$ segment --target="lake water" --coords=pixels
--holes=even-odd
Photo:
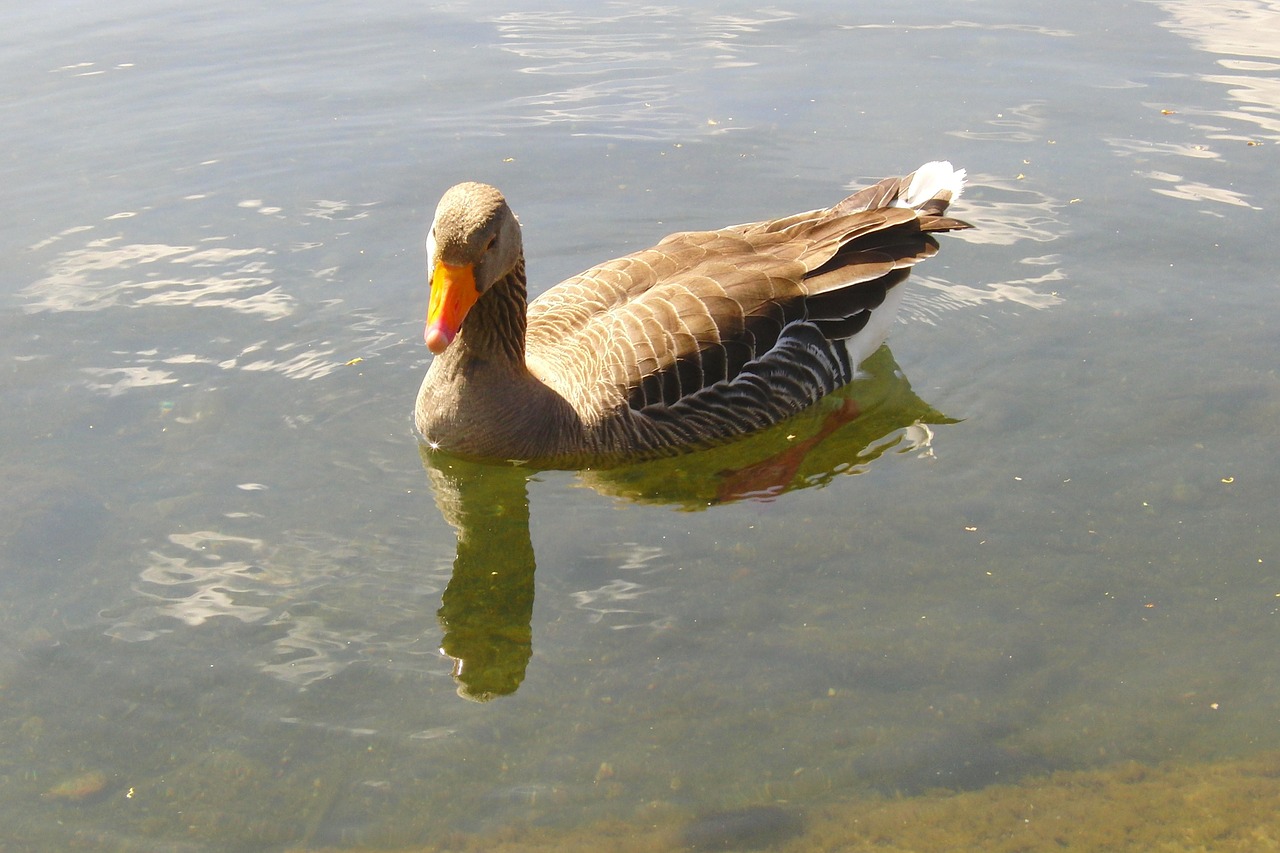
[[[1054,771],[1247,759],[1280,749],[1280,487],[1275,175],[1280,174],[1280,2],[878,4],[829,1],[759,8],[572,3],[554,12],[477,3],[131,3],[33,4],[6,12],[3,72],[0,483],[0,849],[232,850],[467,847],[665,849],[702,816],[732,809],[769,829],[774,804],[811,818],[782,843],[815,850],[814,817],[841,804],[1022,783]],[[969,169],[970,187],[952,212],[974,224],[918,270],[889,344],[839,400],[743,446],[619,472],[541,472],[427,463],[420,457],[409,414],[425,366],[423,238],[440,192],[462,178],[497,183],[523,221],[533,291],[676,230],[733,224],[831,204],[855,187],[941,157]]]

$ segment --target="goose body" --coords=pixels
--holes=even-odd
[[[858,365],[884,341],[910,267],[938,251],[932,233],[969,227],[944,214],[963,187],[964,172],[935,161],[902,178],[888,178],[829,208],[718,230],[676,233],[648,249],[597,265],[528,301],[520,227],[500,192],[482,183],[461,183],[444,193],[426,242],[431,294],[424,340],[435,355],[416,398],[415,425],[428,446],[466,457],[568,466],[631,461],[712,444],[777,423],[854,379]]]

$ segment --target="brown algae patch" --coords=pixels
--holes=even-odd
[[[106,792],[108,785],[108,778],[102,771],[84,771],[62,781],[46,790],[41,796],[48,801],[71,803],[84,803],[94,800]]]

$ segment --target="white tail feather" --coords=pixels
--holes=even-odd
[[[948,191],[951,195],[951,202],[959,198],[964,186],[966,174],[964,169],[954,169],[949,161],[933,161],[923,165],[917,169],[905,194],[893,202],[893,206],[917,208],[942,191]]]

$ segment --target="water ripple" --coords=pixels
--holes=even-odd
[[[572,11],[542,12],[510,12],[492,19],[499,32],[499,48],[526,61],[520,72],[557,81],[549,88],[509,100],[505,106],[515,110],[515,122],[539,125],[573,123],[575,135],[636,139],[684,138],[692,134],[724,133],[730,126],[697,112],[687,104],[689,89],[681,83],[691,73],[754,67],[760,50],[776,46],[755,39],[766,27],[793,19],[795,14],[773,9],[760,10],[750,16],[709,14],[695,8],[649,6],[610,14]]]
[[[838,29],[889,29],[897,31],[915,31],[977,29],[985,31],[1014,31],[1059,38],[1073,37],[1077,34],[1071,31],[1032,24],[1012,23],[1003,24],[974,22],[962,20],[954,20],[949,22],[932,24],[877,23],[845,24],[836,25]]]
[[[273,638],[249,651],[259,672],[300,688],[335,676],[354,664],[376,662],[379,667],[426,673],[443,672],[433,635],[422,633],[423,618],[433,611],[449,571],[447,563],[398,575],[381,573],[360,560],[353,547],[323,533],[289,532],[279,542],[207,529],[189,533],[174,533],[147,555],[134,588],[135,596],[102,611],[107,635],[125,642],[147,642],[172,633],[181,625],[196,627],[222,616],[269,628]],[[373,608],[379,609],[378,628],[353,627],[350,612],[366,614]],[[234,513],[228,517],[243,518],[249,514]]]
[[[138,388],[181,383],[183,387],[208,382],[208,368],[221,371],[272,372],[296,380],[319,380],[346,366],[357,351],[365,357],[394,345],[402,337],[383,319],[334,297],[310,306],[293,295],[292,289],[339,282],[347,270],[321,262],[310,268],[287,256],[279,273],[273,259],[302,252],[332,252],[328,245],[347,233],[345,224],[370,217],[374,204],[317,198],[288,209],[252,197],[235,203],[237,209],[295,224],[284,228],[289,240],[256,246],[236,245],[236,237],[219,235],[169,241],[155,238],[175,221],[171,213],[151,208],[111,213],[98,224],[69,226],[27,248],[31,253],[45,256],[34,281],[19,292],[26,314],[90,314],[124,310],[155,312],[125,325],[132,329],[147,329],[148,340],[162,342],[141,352],[113,345],[111,360],[76,368],[90,390],[113,397]],[[261,324],[289,319],[292,329],[310,325],[313,311],[342,311],[348,321],[351,340],[280,338],[279,333],[266,332]],[[217,326],[218,332],[206,338],[203,351],[191,351],[191,308]],[[182,328],[177,347],[164,345],[166,329]],[[213,318],[210,309],[244,318],[235,323]],[[308,240],[296,240],[297,226],[315,227]],[[79,326],[82,337],[94,321],[87,317]],[[115,318],[103,318],[113,331],[121,326]],[[200,215],[213,218],[226,214],[224,209]],[[185,201],[202,202],[207,196],[194,194]]]
[[[1105,140],[1122,156],[1137,156],[1149,163],[1151,155],[1176,155],[1198,160],[1221,160],[1227,147],[1280,141],[1280,80],[1275,75],[1280,57],[1280,5],[1270,0],[1157,0],[1156,4],[1170,17],[1160,25],[1189,40],[1198,49],[1216,56],[1216,65],[1228,73],[1196,74],[1201,81],[1223,86],[1231,103],[1226,109],[1192,103],[1145,104],[1166,119],[1161,135],[1184,137],[1168,141],[1142,138],[1122,137]],[[1165,171],[1155,170],[1136,173],[1141,177],[1156,181],[1155,193],[1181,200],[1241,207],[1254,207],[1246,193]],[[1206,213],[1222,215],[1217,209],[1206,209]]]
[[[138,307],[147,305],[217,307],[274,320],[289,316],[294,308],[294,300],[278,288],[262,258],[270,253],[266,249],[200,245],[171,245],[159,243],[125,243],[120,235],[91,241],[85,246],[64,252],[50,264],[46,275],[23,290],[29,312],[60,311],[95,311],[116,306]],[[182,274],[187,270],[215,270],[207,274]]]

